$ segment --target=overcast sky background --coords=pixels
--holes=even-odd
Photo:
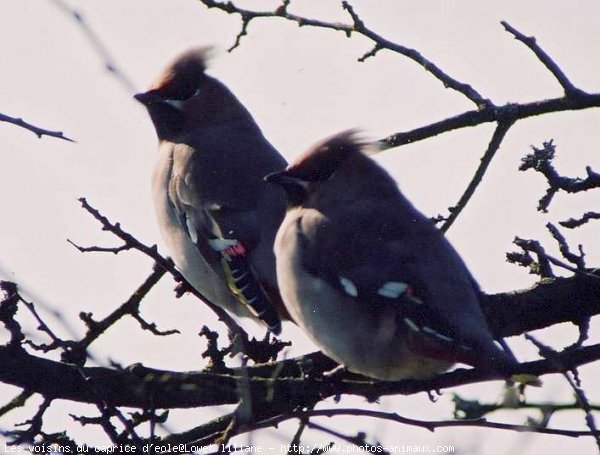
[[[278,20],[253,21],[239,49],[226,53],[240,28],[239,17],[212,10],[193,0],[92,0],[61,3],[49,0],[4,0],[0,5],[0,37],[3,69],[0,73],[0,111],[50,129],[59,129],[78,142],[72,143],[46,137],[38,140],[32,133],[9,124],[0,124],[0,190],[3,195],[0,222],[0,277],[19,283],[33,299],[61,312],[72,329],[83,334],[77,313],[88,310],[101,318],[126,299],[151,271],[151,262],[138,254],[81,254],[66,242],[67,237],[83,245],[116,245],[119,241],[100,230],[97,223],[80,208],[77,198],[81,196],[147,244],[160,243],[149,188],[157,141],[147,114],[115,76],[104,69],[104,62],[86,35],[61,5],[76,8],[138,91],[144,89],[176,54],[194,45],[215,45],[209,73],[223,81],[245,103],[274,145],[290,160],[320,138],[351,127],[360,127],[373,139],[418,127],[473,108],[465,98],[449,90],[414,62],[385,50],[362,64],[356,60],[372,47],[367,40]],[[419,51],[455,78],[468,83],[496,103],[523,102],[561,96],[561,88],[530,51],[504,31],[498,21],[505,20],[527,35],[533,35],[578,87],[590,92],[600,92],[600,3],[593,1],[539,1],[519,2],[357,0],[352,3],[366,24],[383,36]],[[600,194],[558,195],[546,215],[534,210],[546,187],[540,174],[518,172],[519,160],[534,146],[553,138],[558,147],[557,168],[564,175],[583,176],[586,164],[600,170],[600,110],[562,113],[522,121],[510,130],[481,187],[448,235],[488,293],[528,287],[536,280],[525,270],[504,262],[514,236],[540,239],[550,251],[557,251],[544,226],[547,221],[559,221],[598,207]],[[143,315],[164,329],[177,327],[183,335],[157,339],[141,331],[130,321],[121,322],[91,347],[102,363],[112,359],[125,365],[139,361],[157,368],[180,370],[201,369],[203,341],[195,335],[203,324],[216,325],[213,315],[192,298],[173,299],[172,280],[165,278],[142,305]],[[493,132],[492,124],[459,131],[383,153],[376,158],[397,178],[403,190],[426,214],[435,215],[454,205],[466,187]],[[320,420],[350,433],[363,429],[385,444],[454,445],[463,453],[553,453],[566,447],[578,454],[595,449],[594,441],[488,430],[423,430],[361,419]],[[362,400],[344,399],[340,405],[393,410],[407,417],[430,419],[451,418],[451,390],[433,404],[424,396],[383,399],[380,405],[366,405]],[[293,0],[289,11],[328,21],[350,21],[338,1]],[[50,411],[49,429],[65,428],[81,442],[106,443],[98,429],[82,428],[65,416],[65,408],[58,404]],[[566,233],[571,244],[584,243],[589,265],[600,263],[597,223]],[[543,388],[527,395],[536,400],[572,401],[572,393],[560,377],[546,377]],[[174,429],[184,430],[220,413],[225,409],[175,411]],[[500,382],[459,389],[463,396],[496,400],[502,389]],[[253,437],[253,442],[289,442],[297,426],[293,423]],[[572,342],[576,332],[566,325],[538,335],[558,348]],[[600,401],[597,367],[582,368],[583,385],[591,400]],[[583,413],[572,412],[554,416],[552,426],[585,430]],[[283,335],[295,341],[288,357],[315,349],[294,327],[286,326]],[[0,420],[1,429],[31,416],[31,410],[13,412]],[[492,414],[492,420],[523,423],[525,412]],[[512,341],[521,360],[532,359],[536,352],[525,343]],[[278,2],[246,0],[238,5],[257,9],[274,9]],[[331,437],[309,431],[304,443],[328,443]],[[0,386],[1,405],[19,391],[13,387]],[[92,407],[67,405],[69,412],[95,413]],[[598,340],[598,329],[594,327],[591,340]],[[59,332],[62,323],[52,320]],[[246,435],[233,442],[249,441]]]

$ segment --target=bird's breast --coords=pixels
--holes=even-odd
[[[156,215],[160,231],[170,256],[189,283],[212,302],[224,307],[238,314],[245,315],[244,308],[239,305],[232,296],[225,282],[202,256],[181,223],[181,214],[177,212],[176,206],[169,193],[170,184],[172,179],[177,177],[176,172],[182,166],[177,166],[178,157],[174,155],[175,147],[173,143],[163,141],[159,147],[159,151],[152,178],[152,192]]]
[[[370,302],[346,294],[325,280],[306,269],[303,262],[303,250],[306,246],[301,240],[302,215],[316,216],[314,212],[304,209],[291,209],[287,214],[277,235],[275,248],[278,283],[283,300],[292,318],[328,356],[355,372],[381,379],[392,380],[428,377],[447,368],[451,364],[414,355],[406,344],[406,330],[398,324],[399,318],[394,307],[375,306]]]

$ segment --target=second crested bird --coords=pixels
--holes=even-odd
[[[286,161],[267,140],[247,109],[223,83],[206,73],[206,48],[196,48],[181,54],[165,69],[146,92],[134,96],[146,107],[153,123],[159,140],[158,154],[152,180],[152,192],[160,230],[173,260],[189,283],[210,301],[240,316],[253,316],[264,322],[273,333],[280,333],[281,317],[273,251],[274,237],[285,212],[285,199],[279,189],[264,182],[263,176],[286,167]]]
[[[275,241],[278,280],[281,295],[292,318],[327,355],[354,372],[378,379],[389,380],[430,377],[459,362],[490,370],[505,376],[511,376],[517,363],[512,354],[496,345],[480,307],[478,286],[459,255],[432,222],[416,209],[400,191],[391,176],[364,152],[365,146],[352,131],[339,134],[313,147],[286,169],[269,175],[265,180],[282,186],[288,198],[287,213]]]

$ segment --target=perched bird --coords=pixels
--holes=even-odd
[[[282,186],[288,198],[287,213],[275,239],[275,251],[280,292],[291,317],[327,355],[354,372],[382,380],[430,377],[459,362],[509,375],[516,363],[512,353],[502,350],[494,341],[480,307],[478,286],[458,254],[432,222],[416,209],[399,190],[391,176],[364,153],[364,145],[352,130],[334,136],[315,146],[284,170],[266,176],[265,180]]]
[[[283,168],[287,164],[285,160],[263,135],[249,112],[224,84],[205,73],[207,49],[201,48],[188,51],[176,58],[146,91],[135,96],[148,110],[159,140],[159,152],[152,179],[153,198],[160,229],[173,260],[189,283],[209,300],[240,316],[253,316],[262,320],[273,333],[280,333],[281,323],[277,308],[280,299],[278,294],[273,249],[274,237],[285,213],[285,198],[279,189],[264,182],[263,175]]]

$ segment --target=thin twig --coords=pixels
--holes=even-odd
[[[356,436],[350,436],[324,426],[310,421],[307,425],[311,429],[313,429],[322,432],[359,447],[368,447],[365,450],[366,453],[380,453],[384,455],[389,454],[380,444],[368,444],[365,440],[365,434],[359,434]],[[323,453],[329,453],[329,451],[324,448]]]
[[[11,442],[15,445],[19,445],[28,442],[33,441],[38,435],[42,434],[43,420],[44,415],[51,405],[53,400],[47,398],[39,405],[38,409],[32,418],[24,422],[16,424],[15,426],[29,426],[24,430],[14,430],[7,433],[14,439]]]
[[[558,223],[562,226],[571,229],[578,227],[586,223],[591,220],[596,220],[600,219],[600,212],[595,212],[590,211],[585,213],[581,217],[577,219],[575,218],[571,218],[567,220]]]
[[[119,223],[112,223],[94,207],[90,205],[85,198],[80,198],[79,200],[85,210],[101,223],[103,230],[111,232],[122,240],[132,248],[143,253],[154,260],[158,265],[168,272],[179,282],[187,282],[183,276],[176,268],[172,261],[161,256],[158,252],[156,245],[151,247],[144,244],[138,240],[132,235],[122,229]],[[233,333],[241,333],[244,331],[227,312],[211,301],[194,288],[188,285],[188,290],[207,305],[227,327]]]
[[[0,418],[6,414],[12,410],[23,406],[27,401],[34,393],[28,390],[24,390],[16,396],[5,405],[0,408]]]
[[[36,126],[25,121],[21,118],[12,117],[4,114],[0,113],[0,122],[5,122],[10,123],[30,131],[34,133],[38,138],[42,138],[43,136],[47,136],[65,140],[69,142],[76,142],[72,139],[66,137],[62,131],[57,131],[49,130]]]
[[[575,393],[575,396],[585,414],[586,423],[590,431],[591,436],[593,436],[599,449],[600,449],[600,433],[597,428],[593,414],[593,410],[582,388],[578,374],[577,367],[575,366],[568,367],[564,361],[565,359],[562,353],[541,342],[529,334],[525,334],[525,338],[535,345],[538,348],[539,354],[557,367],[562,370],[561,373]],[[571,377],[571,371],[575,379]]]
[[[548,207],[555,195],[561,190],[570,193],[575,193],[587,191],[593,189],[600,188],[600,174],[592,170],[590,166],[586,166],[586,178],[575,177],[575,178],[561,176],[555,168],[552,162],[555,157],[556,151],[556,147],[552,140],[543,142],[542,148],[532,147],[533,153],[528,154],[521,159],[520,171],[525,171],[532,169],[542,174],[546,179],[549,186],[545,194],[540,200],[538,204],[538,210],[542,212],[547,212]]]
[[[200,0],[207,8],[216,8],[229,14],[240,14],[242,21],[242,27],[236,38],[231,50],[239,46],[241,38],[247,34],[248,24],[254,19],[269,17],[274,18],[279,18],[294,22],[301,27],[305,26],[329,29],[340,32],[349,37],[354,33],[361,35],[371,40],[374,44],[374,49],[364,55],[358,60],[363,61],[367,58],[374,55],[380,50],[386,49],[401,54],[417,63],[441,82],[446,87],[461,93],[480,108],[491,105],[490,101],[477,92],[471,85],[463,83],[452,77],[416,50],[393,42],[383,37],[367,27],[350,4],[346,1],[342,2],[342,6],[348,13],[353,21],[352,25],[337,23],[333,23],[312,19],[297,15],[288,12],[286,7],[280,7],[273,11],[255,11],[243,9],[236,6],[230,1],[222,2],[211,0]]]
[[[300,446],[301,442],[302,435],[307,426],[309,422],[309,417],[300,417],[299,420],[299,424],[297,429],[290,443],[290,450],[288,450],[288,455],[293,455],[294,453],[291,448],[293,446]]]
[[[492,422],[483,418],[479,419],[471,419],[428,421],[413,419],[401,416],[396,413],[390,413],[363,409],[347,408],[342,408],[338,409],[327,409],[296,413],[291,417],[309,417],[313,418],[317,417],[354,416],[375,418],[418,427],[426,429],[432,432],[438,428],[455,427],[476,427],[489,428],[513,431],[538,433],[558,435],[577,438],[584,436],[591,436],[592,432],[533,427],[526,425],[509,424],[498,422]]]
[[[545,225],[553,237],[557,242],[559,246],[560,251],[563,257],[576,266],[578,270],[583,272],[586,268],[585,259],[585,255],[581,245],[579,245],[579,254],[576,254],[571,251],[569,246],[565,238],[555,225],[549,222]]]
[[[136,93],[137,90],[131,80],[117,64],[114,58],[98,35],[89,24],[81,12],[76,9],[71,7],[62,0],[52,0],[52,3],[65,14],[71,17],[75,22],[93,49],[103,62],[105,69],[115,77],[120,84],[130,94]]]
[[[463,398],[457,394],[453,394],[453,400],[455,407],[454,414],[458,419],[474,420],[479,419],[488,414],[498,411],[518,409],[538,410],[544,413],[553,414],[557,412],[579,410],[582,409],[577,401],[568,403],[519,401],[515,406],[511,405],[507,406],[504,402],[482,403],[477,400],[470,400]],[[600,405],[590,405],[591,409],[595,411],[600,411]]]
[[[553,59],[538,45],[535,37],[531,36],[527,36],[520,32],[505,21],[501,21],[502,26],[519,41],[523,43],[529,48],[551,73],[556,79],[562,87],[567,96],[576,96],[582,93],[580,89],[576,88]]]
[[[462,195],[456,205],[449,209],[450,214],[444,223],[440,228],[442,232],[446,232],[452,225],[470,200],[478,186],[481,182],[492,160],[499,148],[506,134],[514,122],[512,121],[507,121],[503,122],[499,122],[494,132],[487,149],[480,161],[480,163],[473,177]]]
[[[31,342],[28,343],[36,349],[40,349],[45,352],[59,348],[63,348],[66,352],[69,348],[69,343],[65,341],[58,337],[50,327],[41,317],[37,311],[34,304],[26,300],[19,294],[19,300],[23,303],[33,316],[38,323],[38,329],[49,336],[52,341],[52,343],[48,345],[36,346]]]
[[[77,342],[81,349],[87,349],[89,345],[107,330],[114,325],[114,323],[126,315],[130,315],[140,322],[143,328],[150,329],[144,326],[146,322],[142,323],[134,316],[139,315],[139,306],[142,300],[154,286],[166,273],[164,269],[156,267],[151,273],[129,298],[129,299],[103,319],[99,321],[92,320],[91,314],[82,314],[81,317],[88,327],[87,333],[81,340]],[[180,333],[177,331],[170,331],[167,333]],[[156,333],[152,330],[153,333],[161,335],[165,333]]]
[[[563,375],[567,380],[569,384],[575,393],[575,395],[581,407],[585,413],[585,418],[586,424],[590,430],[595,440],[599,450],[600,450],[600,433],[595,422],[592,408],[582,387],[575,382],[571,376],[570,372],[565,372]]]
[[[134,247],[130,246],[132,245],[125,244],[121,246],[117,247],[101,247],[97,246],[85,247],[79,245],[67,238],[67,242],[81,252],[109,252],[115,254],[125,251],[129,250]]]
[[[550,264],[552,264],[579,275],[585,276],[595,281],[600,280],[600,276],[590,271],[580,269],[579,267],[574,267],[561,260],[549,255],[539,241],[515,237],[513,242],[523,250],[525,254],[519,253],[507,253],[506,257],[508,262],[516,263],[522,266],[531,268],[531,273],[540,275],[543,278],[551,278],[555,276]],[[529,251],[535,253],[539,259],[536,263],[533,258],[529,255]]]

